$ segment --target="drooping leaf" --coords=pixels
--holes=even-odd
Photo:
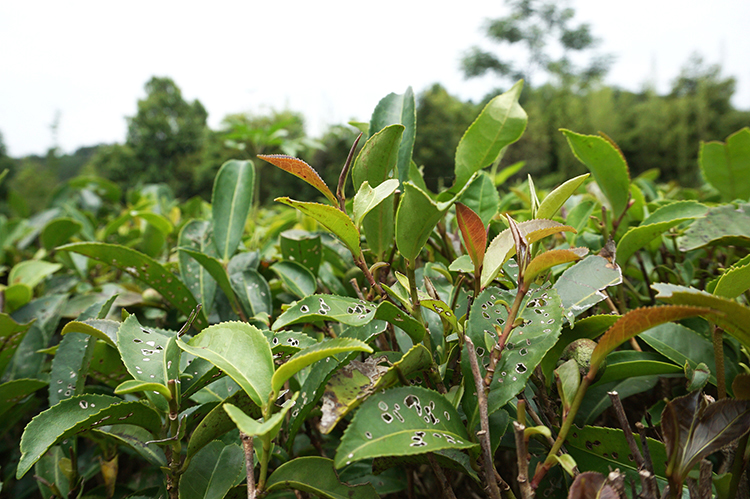
[[[180,268],[180,274],[183,281],[202,305],[205,315],[209,315],[213,306],[217,282],[208,270],[192,255],[185,251],[179,251],[178,256]],[[217,256],[212,237],[211,224],[207,221],[191,220],[182,227],[178,239],[178,247],[191,250],[201,255]]]
[[[358,299],[334,295],[313,295],[302,299],[279,316],[272,326],[272,330],[277,330],[290,325],[311,320],[331,320],[354,326],[361,326],[371,321],[375,314],[376,306]]]
[[[296,176],[315,188],[325,196],[334,206],[338,206],[338,201],[327,185],[320,176],[317,171],[305,162],[300,159],[285,155],[258,155],[259,158],[264,160],[283,170]]]
[[[209,361],[224,372],[240,385],[257,406],[263,406],[268,403],[268,398],[272,391],[271,379],[274,373],[274,365],[270,346],[262,332],[252,325],[241,322],[225,322],[211,326],[195,336],[187,344],[178,338],[177,345],[186,352]]]
[[[528,282],[532,282],[539,275],[555,266],[580,260],[588,253],[588,248],[580,247],[581,248],[558,249],[549,250],[540,254],[530,262],[525,271],[524,279]]]
[[[578,134],[569,130],[562,130],[574,154],[581,162],[585,164],[610,203],[614,214],[618,216],[623,213],[627,206],[630,181],[629,169],[620,149],[606,137]]]
[[[420,299],[420,306],[424,307],[436,313],[444,322],[449,324],[454,331],[459,329],[458,321],[455,315],[447,304],[441,300],[425,299]]]
[[[508,91],[492,99],[485,107],[477,118],[467,130],[460,141],[456,151],[455,170],[456,179],[452,190],[458,190],[464,186],[475,172],[492,164],[498,157],[503,149],[519,139],[525,130],[528,118],[525,112],[518,103],[524,81],[519,81]]]
[[[734,245],[746,247],[750,245],[750,203],[736,206],[728,204],[710,208],[704,217],[693,222],[686,230],[683,236],[677,240],[679,249],[684,252],[703,247],[719,245],[724,246]]]
[[[213,441],[194,456],[187,468],[184,476],[189,478],[180,481],[179,492],[179,499],[223,499],[229,490],[233,487],[245,470],[245,459],[243,450],[238,444],[225,445],[222,441]]]
[[[669,462],[668,470],[672,471],[672,480],[681,486],[682,482],[692,468],[705,457],[736,440],[750,430],[750,401],[725,399],[710,403],[698,390],[690,394],[667,402],[661,417],[662,432]]]
[[[161,427],[161,420],[158,414],[145,404],[137,401],[125,402],[119,398],[106,395],[85,394],[67,399],[35,416],[25,429],[20,442],[21,457],[17,469],[16,476],[19,480],[51,446],[73,435],[102,425],[123,424],[138,425],[157,435]]]
[[[359,257],[361,253],[360,240],[360,234],[356,227],[348,216],[337,208],[330,206],[316,203],[296,201],[286,197],[281,197],[274,200],[293,207],[316,220],[332,232],[342,241],[355,257]]]
[[[271,438],[275,438],[279,431],[286,414],[295,404],[298,394],[299,393],[295,393],[292,399],[286,400],[282,406],[281,410],[270,417],[267,421],[261,422],[247,415],[240,409],[231,404],[227,403],[223,404],[223,408],[241,432],[249,436],[264,436],[268,435]]]
[[[479,216],[470,208],[465,205],[460,203],[456,203],[456,212],[458,225],[461,231],[466,249],[477,271],[480,269],[483,263],[485,251],[487,244],[487,234],[485,226]]]
[[[317,286],[316,278],[310,270],[301,264],[293,261],[286,261],[282,260],[269,267],[279,278],[284,284],[287,289],[300,299],[315,293]]]
[[[394,179],[389,179],[384,181],[376,187],[372,188],[367,181],[363,182],[354,197],[353,204],[354,222],[355,226],[359,227],[366,215],[369,213],[381,203],[388,199],[398,186],[398,180]]]
[[[224,163],[217,174],[213,187],[212,196],[212,203],[213,239],[220,258],[226,262],[235,253],[240,241],[251,205],[254,191],[255,168],[252,161],[231,160]]]
[[[565,271],[558,279],[553,286],[561,297],[566,317],[572,326],[576,316],[580,314],[606,298],[604,290],[608,287],[622,283],[622,273],[618,265],[599,255],[590,255]]]
[[[155,289],[163,298],[184,315],[189,316],[197,303],[189,289],[170,271],[153,259],[139,252],[120,245],[103,243],[73,243],[58,248],[58,251],[68,251],[75,252],[113,266],[130,274]],[[207,319],[202,311],[195,319],[194,327],[201,329],[207,325]]]
[[[388,359],[387,355],[369,357],[363,362],[353,360],[333,375],[325,388],[322,405],[322,414],[319,426],[320,431],[325,434],[329,433],[344,416],[356,408],[372,394],[391,387],[397,383],[401,378],[407,379],[415,373],[429,368],[431,361],[429,353],[423,345],[417,344],[390,366],[378,365]]]
[[[462,449],[476,449],[478,445],[471,442],[458,414],[452,404],[439,393],[419,387],[399,387],[371,396],[359,409],[343,435],[334,460],[335,466],[340,468],[354,461],[382,456],[419,454],[447,448]]]
[[[750,128],[746,127],[729,136],[725,143],[712,141],[707,143],[701,142],[699,154],[699,160],[701,171],[708,182],[719,191],[724,201],[729,201],[737,199],[750,200],[750,185],[747,180],[750,176]]]
[[[506,229],[496,236],[490,243],[485,254],[484,266],[482,271],[481,284],[483,288],[488,286],[500,271],[502,267],[508,259],[514,256],[516,251],[513,238],[510,229]],[[576,232],[572,227],[564,225],[552,220],[537,219],[519,223],[518,226],[521,234],[526,240],[530,244],[550,235],[561,232]]]
[[[383,301],[378,306],[375,316],[376,319],[387,321],[407,333],[412,340],[414,344],[421,342],[426,332],[426,328],[423,324],[412,317],[409,313],[405,312],[389,301]]]
[[[131,315],[123,321],[117,333],[117,346],[127,370],[135,380],[151,383],[158,383],[164,386],[164,391],[169,392],[167,388],[169,380],[179,379],[180,350],[176,345],[176,334],[153,328],[142,327],[135,315]],[[165,398],[152,392],[146,392],[147,397],[164,413],[170,412]]]
[[[293,459],[277,468],[268,479],[266,485],[269,492],[286,489],[300,490],[327,499],[378,499],[378,495],[370,483],[366,484],[351,486],[341,482],[338,477],[332,460],[315,456],[305,456]]]
[[[702,390],[708,382],[711,373],[708,367],[705,363],[700,363],[693,369],[687,361],[684,366],[685,370],[685,376],[687,380],[687,390],[689,391]]]
[[[595,371],[608,354],[620,345],[631,338],[651,328],[661,324],[700,315],[711,311],[704,307],[678,306],[661,306],[659,307],[644,307],[632,310],[621,317],[602,335],[591,357],[591,370]]]
[[[122,323],[106,319],[88,319],[84,321],[72,321],[66,324],[60,334],[65,335],[69,333],[80,333],[87,334],[103,341],[116,348],[117,340],[117,331]]]
[[[536,214],[536,218],[541,219],[551,219],[576,190],[578,189],[589,176],[589,174],[583,174],[567,181],[556,188],[546,196],[540,204]]]
[[[408,179],[412,155],[416,134],[416,107],[415,98],[412,88],[408,87],[404,94],[390,93],[379,102],[374,110],[370,122],[369,131],[370,137],[390,125],[399,124],[404,126],[398,150],[396,168],[397,176],[401,185]]]
[[[188,442],[186,458],[189,459],[201,449],[208,444],[236,427],[236,426],[223,407],[224,403],[228,403],[237,408],[250,417],[258,419],[261,415],[261,411],[260,407],[253,403],[244,391],[241,390],[236,393],[215,406],[202,420],[191,435]]]
[[[699,307],[707,307],[712,309],[703,315],[717,324],[743,344],[746,348],[750,348],[750,307],[743,306],[734,301],[691,288],[663,283],[655,283],[651,287],[658,292],[656,298],[675,305],[685,305]],[[722,312],[717,315],[714,311]]]
[[[355,339],[347,338],[337,338],[321,342],[300,351],[294,355],[286,362],[277,368],[272,378],[272,388],[275,394],[280,390],[284,382],[303,368],[326,357],[341,353],[355,351],[372,353],[372,348],[365,343]]]

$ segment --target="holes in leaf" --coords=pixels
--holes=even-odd
[[[372,436],[371,432],[368,431],[366,432],[365,433],[366,438],[371,439],[374,437]]]
[[[385,412],[381,414],[381,417],[385,423],[389,424],[392,423],[394,418],[389,414],[389,413]]]
[[[515,367],[515,371],[520,374],[522,374],[526,372],[527,371],[527,367],[522,363],[518,363]]]
[[[87,409],[88,407],[88,402],[84,400],[82,400],[79,402],[79,406],[83,409]],[[66,393],[67,395],[67,392]]]
[[[308,313],[309,311],[309,307],[307,305],[303,305],[300,307],[300,311],[303,313]]]
[[[378,408],[382,411],[386,411],[390,408],[389,407],[384,401],[380,401],[378,404]]]

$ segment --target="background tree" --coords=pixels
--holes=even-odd
[[[150,183],[164,182],[169,184],[178,196],[188,194],[192,187],[192,174],[200,158],[197,154],[202,150],[207,118],[207,112],[198,100],[189,103],[183,99],[180,89],[171,78],[153,77],[145,86],[147,97],[138,101],[138,110],[135,116],[128,118],[128,130],[126,144],[133,152],[136,169],[130,172],[131,181]]]
[[[8,213],[7,205],[8,189],[9,180],[13,177],[17,169],[16,162],[7,154],[7,150],[2,133],[0,131],[0,174],[7,169],[8,173],[5,178],[0,184],[0,213]]]
[[[542,71],[567,86],[573,84],[584,86],[602,77],[608,70],[611,60],[610,56],[595,55],[582,67],[575,66],[570,57],[571,51],[580,53],[593,49],[597,43],[587,23],[571,26],[575,11],[571,8],[561,6],[560,2],[531,0],[508,0],[507,4],[512,8],[508,16],[487,21],[485,29],[487,36],[492,42],[523,47],[526,56],[521,61],[504,58],[475,46],[466,53],[461,62],[462,70],[467,77],[481,76],[491,71],[504,78],[514,81],[524,78],[529,86],[535,80],[535,72]],[[553,56],[554,52],[561,52],[561,56]]]

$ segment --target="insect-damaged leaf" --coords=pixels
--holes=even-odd
[[[378,494],[370,483],[352,486],[340,482],[333,465],[333,461],[322,457],[309,456],[295,458],[280,466],[271,474],[266,484],[266,491],[271,492],[278,490],[289,489],[301,490],[325,499],[378,499]]]
[[[671,482],[680,486],[690,470],[704,458],[744,435],[750,428],[750,401],[725,399],[710,404],[698,390],[688,395],[677,398],[667,403],[661,417],[662,430],[668,457],[668,470]]]
[[[314,219],[334,233],[347,247],[355,257],[359,257],[361,253],[360,240],[360,233],[349,217],[339,209],[331,206],[317,203],[296,201],[286,197],[280,197],[275,199],[275,201],[294,207],[304,214],[309,216]]]
[[[66,399],[36,416],[26,427],[20,443],[21,456],[15,476],[20,479],[51,446],[69,437],[102,425],[123,424],[136,425],[145,428],[155,435],[159,433],[161,428],[161,420],[158,414],[145,404],[138,401],[126,402],[119,398],[106,395],[85,394]]]
[[[372,320],[375,314],[376,306],[362,300],[334,295],[313,295],[300,300],[278,317],[271,327],[274,331],[290,325],[311,320],[330,320],[353,326],[363,326]]]
[[[243,388],[257,406],[265,405],[271,392],[271,379],[274,373],[274,365],[270,345],[261,331],[249,324],[240,322],[225,322],[211,326],[192,338],[188,344],[180,340],[176,340],[179,347],[191,354],[208,360],[228,375]]]
[[[683,236],[677,240],[678,248],[684,252],[707,246],[728,246],[732,245],[746,247],[750,246],[750,204],[741,204],[737,206],[728,204],[709,208],[704,217],[696,220],[687,228]]]
[[[378,365],[388,359],[389,355],[373,356],[368,358],[363,362],[353,360],[346,366],[334,374],[327,385],[323,396],[322,409],[322,414],[319,427],[322,433],[329,433],[344,416],[358,406],[373,393],[390,387],[399,381],[399,374],[404,377],[408,377],[414,373],[428,368],[431,363],[429,352],[423,345],[419,344],[413,347],[397,361],[390,366]]]
[[[354,461],[382,456],[393,456],[419,454],[447,448],[462,449],[477,449],[478,445],[471,442],[458,414],[452,404],[444,397],[438,393],[421,387],[399,387],[371,396],[359,409],[344,434],[334,460],[336,468],[340,468]]]
[[[507,260],[515,255],[516,250],[513,237],[510,229],[506,229],[493,239],[490,243],[485,253],[484,265],[482,270],[481,279],[481,284],[483,288],[490,284]],[[577,232],[571,227],[552,220],[539,219],[519,223],[518,227],[521,234],[526,240],[530,244],[550,235],[561,232]]]
[[[618,265],[599,255],[590,255],[565,271],[553,286],[562,299],[562,305],[565,310],[565,315],[569,322],[573,325],[575,317],[606,298],[604,288],[622,283],[622,272]]]
[[[487,234],[483,222],[475,212],[465,205],[460,203],[456,203],[456,209],[457,221],[463,237],[464,244],[477,272],[481,268],[484,258],[487,241]]]
[[[194,295],[197,301],[200,301],[205,314],[209,315],[213,306],[217,282],[207,269],[191,254],[181,251],[178,255],[181,278]],[[180,230],[178,241],[178,247],[188,248],[201,256],[208,253],[216,257],[216,250],[213,241],[213,233],[211,223],[207,221],[191,220]]]
[[[258,157],[303,180],[323,194],[334,206],[338,205],[336,198],[320,176],[310,165],[299,159],[284,155],[258,155]]]

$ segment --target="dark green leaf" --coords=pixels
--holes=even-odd
[[[280,245],[283,258],[287,260],[291,260],[301,264],[317,276],[322,259],[322,247],[320,235],[297,230],[289,230],[282,233],[279,238]]]
[[[212,194],[212,216],[214,232],[214,242],[221,259],[227,261],[235,252],[241,239],[248,214],[251,206],[254,189],[255,168],[251,161],[230,160],[223,164],[216,176]]]
[[[486,171],[481,171],[468,186],[460,198],[460,202],[472,209],[479,217],[485,227],[488,225],[497,212],[500,201],[500,197],[498,192],[489,175]]]
[[[248,317],[252,317],[262,314],[266,314],[270,315],[272,312],[272,299],[270,287],[268,283],[260,273],[252,269],[248,269],[241,272],[237,272],[230,275],[229,279],[236,296]]]
[[[80,333],[72,333],[64,335],[60,342],[53,360],[50,375],[49,406],[53,406],[63,399],[76,395],[82,394],[88,372],[89,364],[92,357],[96,339],[91,336]]]
[[[0,313],[0,377],[14,355],[20,343],[31,326],[33,321],[23,324],[19,324],[9,315],[4,313]]]
[[[167,466],[167,461],[161,447],[155,443],[145,444],[153,439],[153,436],[146,430],[138,426],[123,424],[109,426],[102,426],[92,430],[92,433],[105,436],[113,439],[128,446],[136,451],[142,457],[152,465],[158,467]]]
[[[401,329],[408,334],[414,344],[419,343],[423,338],[426,332],[425,326],[410,315],[399,308],[391,302],[387,301],[382,301],[378,307],[374,318],[386,321]]]
[[[303,298],[315,293],[317,286],[317,282],[315,277],[310,270],[301,264],[293,261],[284,261],[282,260],[269,267],[279,278],[290,292],[299,298]]]
[[[235,444],[226,445],[220,441],[213,441],[198,452],[190,462],[184,476],[187,478],[180,481],[179,494],[179,499],[223,499],[227,493],[238,480],[245,469],[245,462],[244,453],[241,447]]]
[[[351,486],[341,483],[334,468],[332,460],[320,457],[310,456],[306,457],[299,457],[284,464],[275,470],[267,480],[267,490],[271,492],[284,489],[290,489],[300,490],[327,499],[378,499],[378,495],[370,484]]]
[[[40,241],[43,247],[48,251],[66,242],[81,230],[82,224],[74,219],[65,217],[52,220],[44,226],[40,235]]]
[[[208,270],[192,255],[185,251],[179,251],[178,256],[181,277],[183,281],[193,294],[196,300],[202,304],[204,314],[208,317],[213,306],[217,282]],[[191,220],[183,226],[178,239],[178,247],[185,249],[189,248],[201,255],[206,254],[212,256],[216,256],[215,246],[213,242],[210,222],[206,221]]]
[[[49,385],[46,381],[35,379],[17,379],[0,384],[0,416],[1,416],[29,395]]]

